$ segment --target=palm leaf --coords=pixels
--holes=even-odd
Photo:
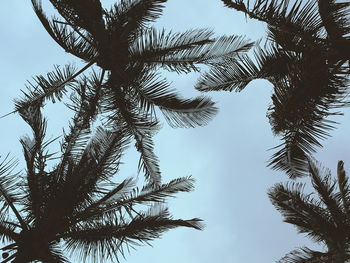
[[[137,0],[123,0],[114,5],[112,9],[108,13],[108,20],[107,24],[113,28],[123,28],[123,32],[125,36],[135,34],[141,29],[145,27],[148,23],[156,20],[162,13],[164,7],[164,3],[168,0],[151,0],[147,1]]]
[[[50,1],[64,19],[72,26],[76,28],[83,28],[93,34],[94,33],[103,31],[105,27],[104,23],[103,16],[104,11],[100,2],[95,0],[87,0],[83,1],[79,0],[68,1],[62,0],[50,0]]]
[[[328,35],[331,40],[338,40],[344,37],[350,33],[349,21],[347,18],[349,14],[349,3],[343,2],[345,3],[339,3],[333,0],[326,0],[322,1],[318,1],[318,8],[319,14],[322,20],[322,23],[326,30]]]
[[[290,35],[298,35],[302,38],[310,40],[312,35],[320,30],[322,26],[322,22],[317,14],[317,2],[313,0],[308,1],[304,6],[301,0],[294,1],[292,2],[288,0],[273,0],[263,1],[257,0],[250,4],[248,0],[246,5],[243,0],[222,0],[227,7],[232,8],[245,13],[249,17],[266,23],[271,27],[288,32],[288,30]]]
[[[33,8],[40,21],[46,30],[53,39],[66,51],[88,62],[92,61],[97,55],[96,49],[90,36],[79,31],[78,34],[75,30],[69,29],[71,28],[63,23],[58,23],[57,19],[54,19],[51,21],[47,18],[42,8],[41,1],[39,0],[32,0]]]
[[[209,122],[216,113],[217,109],[209,98],[205,97],[200,97],[193,99],[182,99],[173,89],[169,89],[166,80],[159,80],[156,74],[149,74],[143,78],[139,84],[134,86],[138,93],[141,107],[147,111],[153,113],[154,111],[154,105],[159,107],[171,127],[193,127],[205,125]]]
[[[10,208],[13,213],[23,229],[27,229],[27,226],[25,222],[19,212],[15,207],[15,203],[19,201],[18,188],[18,174],[11,175],[12,172],[17,162],[12,159],[8,160],[8,156],[0,162],[0,201],[4,204],[1,210],[2,213]]]
[[[196,64],[201,64],[208,65],[214,67],[219,64],[226,60],[231,60],[243,53],[247,51],[253,46],[253,42],[247,41],[244,37],[234,36],[223,36],[206,43],[197,45],[190,49],[184,49],[178,52],[173,53],[163,57],[157,60],[150,60],[151,63],[157,63],[166,69],[173,71],[180,72],[188,72],[191,70],[197,70]]]
[[[89,226],[81,227],[62,235],[67,243],[66,248],[73,251],[79,249],[85,251],[80,254],[91,255],[98,255],[104,259],[113,256],[105,252],[117,251],[122,252],[121,246],[125,243],[130,243],[133,245],[146,242],[147,243],[151,240],[159,237],[164,232],[170,229],[180,226],[194,228],[200,230],[202,226],[199,219],[195,218],[190,220],[175,220],[171,218],[167,210],[168,209],[158,209],[154,212],[154,208],[146,213],[141,213],[130,221],[128,222],[109,222],[101,224],[96,224]],[[92,257],[95,260],[99,257]],[[81,258],[84,260],[87,258]]]
[[[334,224],[332,220],[328,215],[328,210],[322,207],[319,201],[312,198],[308,195],[303,194],[304,185],[299,183],[293,183],[289,184],[277,184],[269,190],[269,196],[274,206],[282,213],[285,222],[292,224],[297,227],[300,233],[305,233],[317,242],[322,242],[326,240],[333,240],[339,238],[339,230]]]
[[[347,217],[348,223],[350,219],[350,210],[349,212],[350,206],[349,201],[350,191],[350,187],[349,182],[344,169],[344,163],[343,161],[339,161],[337,167],[338,182],[339,190],[339,195],[342,202],[345,213]]]
[[[149,185],[142,188],[141,191],[137,188],[132,189],[129,193],[121,194],[130,188],[133,184],[129,181],[121,183],[122,187],[120,190],[120,185],[113,189],[103,197],[81,212],[77,213],[75,221],[79,222],[81,220],[96,217],[103,217],[104,214],[119,211],[122,209],[130,210],[130,207],[138,204],[161,203],[165,201],[165,198],[170,197],[179,192],[188,192],[193,190],[193,185],[194,179],[190,177],[181,177],[173,180],[166,184],[158,185]]]
[[[326,262],[332,262],[331,260],[331,256],[329,253],[325,253],[317,251],[314,251],[308,248],[304,247],[299,249],[294,250],[289,253],[284,257],[277,262],[280,263],[307,263]]]
[[[195,30],[189,30],[182,33],[178,33],[166,32],[164,29],[159,31],[154,28],[142,30],[137,36],[135,40],[129,48],[132,60],[146,63],[150,66],[155,65],[155,66],[159,65],[169,70],[179,72],[188,72],[192,70],[197,70],[197,68],[194,64],[195,61],[200,59],[203,54],[201,52],[207,44],[212,42],[211,36],[213,35],[212,31],[207,29]],[[198,54],[197,59],[186,59],[195,49]]]
[[[109,112],[110,116],[108,118],[113,125],[119,125],[128,131],[128,135],[133,136],[136,142],[135,146],[141,155],[139,165],[139,169],[144,170],[146,179],[153,183],[160,183],[160,172],[158,163],[158,159],[154,152],[152,136],[158,129],[157,123],[148,120],[147,115],[135,109],[137,109],[135,98],[122,91],[120,87],[113,85],[113,89],[104,94],[104,111]],[[113,114],[110,114],[112,110]]]
[[[27,91],[23,91],[24,98],[19,100],[15,100],[15,105],[16,111],[20,111],[28,107],[37,105],[40,106],[44,101],[48,99],[53,101],[57,100],[60,101],[66,92],[66,86],[70,87],[74,87],[75,83],[75,77],[83,71],[75,72],[75,68],[68,64],[63,70],[59,66],[55,66],[55,70],[47,74],[46,78],[43,76],[38,76],[34,78],[35,84],[29,82],[29,86],[27,86]]]
[[[103,178],[110,178],[116,174],[118,170],[120,162],[120,158],[125,150],[125,148],[129,143],[129,138],[125,136],[125,131],[121,129],[108,130],[98,127],[96,130],[94,135],[91,139],[84,153],[89,155],[97,161],[97,165],[94,169],[96,174],[103,175]]]
[[[309,164],[310,175],[312,179],[312,183],[314,188],[317,192],[321,201],[325,204],[331,215],[333,220],[339,229],[347,229],[347,224],[345,215],[342,209],[342,206],[337,197],[336,190],[336,181],[331,181],[331,174],[329,170],[322,167],[316,160],[310,159]]]

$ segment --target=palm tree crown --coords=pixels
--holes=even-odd
[[[23,98],[17,101],[16,106],[17,111],[48,99],[61,99],[67,88],[76,85],[77,77],[84,71],[94,64],[100,68],[100,72],[95,74],[99,79],[98,87],[95,91],[94,101],[88,103],[98,105],[98,112],[102,114],[109,125],[119,125],[125,128],[126,136],[133,137],[136,141],[135,145],[141,156],[140,164],[148,180],[153,183],[160,183],[160,173],[157,158],[154,154],[152,136],[159,127],[155,112],[155,106],[160,109],[168,123],[173,127],[193,127],[206,124],[216,113],[217,109],[212,101],[207,97],[202,96],[192,99],[184,99],[171,88],[169,83],[159,74],[159,68],[179,73],[187,73],[191,71],[198,71],[201,64],[216,68],[223,59],[245,52],[253,45],[242,37],[228,36],[213,38],[213,32],[207,29],[189,30],[183,33],[174,33],[149,27],[149,23],[155,21],[161,14],[166,0],[151,0],[147,1],[133,0],[122,0],[113,5],[111,9],[107,10],[102,7],[100,1],[94,0],[81,1],[49,0],[60,14],[60,18],[48,19],[43,11],[40,0],[32,0],[34,9],[42,24],[53,39],[67,52],[81,59],[88,64],[80,70],[74,70],[71,66],[67,66],[63,69],[58,67],[46,76],[38,76]],[[97,79],[81,77],[87,81],[93,81]]]
[[[84,262],[89,259],[95,262],[101,262],[105,260],[118,260],[118,254],[124,254],[125,247],[148,242],[160,236],[162,232],[180,226],[202,229],[201,219],[181,220],[174,220],[164,206],[164,199],[179,192],[189,192],[193,187],[193,179],[189,177],[176,179],[166,184],[147,184],[141,189],[136,188],[133,179],[126,179],[119,183],[112,182],[112,177],[117,173],[121,155],[127,143],[123,127],[116,127],[110,130],[99,127],[94,133],[90,133],[84,119],[86,103],[84,101],[88,95],[84,89],[75,99],[80,103],[74,119],[81,121],[81,125],[72,126],[71,133],[67,134],[62,145],[62,156],[57,164],[48,170],[47,161],[54,157],[46,149],[50,142],[45,141],[46,119],[40,114],[40,107],[32,107],[20,110],[20,115],[32,128],[34,138],[26,137],[21,138],[26,165],[26,175],[22,177],[18,174],[12,174],[14,162],[5,158],[0,164],[0,233],[1,241],[8,244],[2,248],[4,260],[0,262],[24,263],[38,261],[49,263],[69,262],[62,251],[67,251]],[[140,211],[140,205],[152,206],[146,211]]]
[[[326,252],[315,251],[308,248],[302,248],[294,250],[279,261],[279,263],[310,263],[314,262],[343,263],[350,259],[350,186],[348,178],[345,173],[342,160],[338,162],[338,176],[337,180],[332,178],[329,170],[323,168],[315,160],[309,160],[309,171],[315,194],[307,194],[303,193],[304,185],[300,183],[278,184],[271,188],[269,192],[270,199],[275,207],[282,213],[285,222],[292,224],[297,227],[298,231],[305,234],[313,240],[324,245],[327,250]]]
[[[227,61],[222,68],[216,68],[204,75],[197,88],[203,91],[219,90],[240,91],[244,89],[251,80],[258,79],[266,79],[274,85],[274,91],[268,113],[273,132],[281,137],[283,143],[277,146],[278,151],[272,156],[269,165],[276,169],[283,169],[291,178],[308,174],[308,165],[307,156],[321,146],[320,140],[329,136],[328,130],[333,129],[334,123],[329,117],[340,113],[334,110],[348,105],[346,98],[348,91],[347,85],[348,79],[349,43],[350,24],[348,20],[348,11],[349,3],[339,3],[332,0],[323,0],[293,1],[283,0],[253,1],[247,4],[240,0],[222,0],[227,7],[243,12],[249,17],[267,23],[268,39],[264,49],[259,48],[255,49],[255,60],[244,54],[241,59]]]

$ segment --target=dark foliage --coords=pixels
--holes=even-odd
[[[299,233],[304,233],[314,241],[323,245],[328,250],[324,252],[316,251],[304,247],[294,250],[281,259],[278,263],[310,263],[314,262],[343,263],[350,259],[349,247],[350,243],[350,209],[349,205],[350,197],[350,189],[349,180],[345,173],[342,160],[338,162],[338,176],[337,180],[331,177],[330,171],[321,167],[320,164],[313,160],[309,160],[309,175],[316,193],[310,194],[304,194],[304,184],[296,183],[278,184],[269,190],[269,195],[273,204],[283,215],[284,221],[293,225],[298,229]]]
[[[40,0],[32,0],[33,7],[42,24],[53,39],[67,52],[81,59],[86,62],[86,66],[77,71],[69,67],[62,69],[58,67],[46,77],[39,76],[24,95],[24,99],[17,101],[16,112],[49,99],[60,99],[70,86],[76,86],[78,76],[93,65],[97,65],[101,70],[101,76],[99,93],[92,97],[97,99],[98,110],[107,120],[107,125],[121,125],[128,135],[134,138],[136,147],[141,154],[140,169],[144,170],[147,179],[152,183],[160,183],[160,172],[157,159],[153,149],[152,135],[157,130],[158,122],[155,109],[159,108],[171,127],[194,127],[204,125],[216,114],[217,109],[212,101],[207,97],[200,97],[192,99],[184,99],[170,87],[169,83],[159,75],[159,69],[180,73],[186,73],[199,70],[199,65],[206,65],[214,69],[219,67],[218,62],[225,58],[235,56],[245,52],[253,45],[242,37],[226,36],[214,38],[212,31],[207,29],[189,30],[183,33],[174,33],[155,29],[148,25],[153,22],[161,15],[166,0],[122,0],[113,5],[111,9],[105,10],[98,0],[81,1],[49,0],[56,9],[61,17],[49,19],[43,11]]]
[[[333,0],[320,0],[296,1],[280,0],[256,1],[228,0],[222,0],[227,7],[243,12],[249,17],[266,23],[268,39],[263,50],[257,47],[254,60],[245,54],[240,59],[226,60],[221,67],[216,68],[205,74],[197,85],[197,89],[204,91],[220,90],[235,91],[242,91],[249,82],[255,79],[266,79],[274,85],[274,92],[272,96],[272,104],[268,111],[268,116],[274,133],[282,138],[282,144],[276,147],[278,151],[273,155],[269,163],[272,168],[284,170],[292,178],[306,175],[308,170],[307,166],[307,156],[321,146],[321,141],[330,135],[328,131],[334,127],[334,123],[328,117],[341,113],[335,109],[347,106],[349,63],[349,40],[350,24],[348,20],[348,11],[349,3],[339,3]]]
[[[8,245],[2,248],[4,260],[0,262],[26,263],[38,260],[45,263],[68,262],[64,254],[69,253],[81,262],[91,261],[96,262],[113,261],[118,260],[118,255],[124,255],[126,249],[135,245],[146,243],[158,237],[167,230],[181,226],[197,229],[202,229],[201,220],[196,218],[188,220],[173,219],[164,205],[165,199],[179,192],[187,192],[193,189],[193,179],[189,177],[175,179],[166,184],[148,184],[139,190],[132,179],[126,179],[119,183],[115,183],[121,156],[129,140],[124,126],[115,126],[112,130],[98,127],[93,133],[90,129],[90,123],[96,114],[96,105],[90,102],[96,101],[94,87],[82,84],[81,89],[77,91],[72,108],[76,113],[71,123],[70,131],[66,133],[62,142],[60,158],[56,158],[46,149],[51,141],[45,141],[46,121],[40,111],[40,105],[20,109],[20,114],[33,130],[33,137],[26,136],[21,139],[26,165],[26,171],[24,177],[13,173],[15,163],[6,157],[0,164],[0,241]],[[52,168],[48,168],[47,160],[60,159]],[[145,205],[149,208],[144,211],[139,210]]]

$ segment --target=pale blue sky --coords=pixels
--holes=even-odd
[[[197,180],[195,192],[182,194],[170,202],[169,206],[175,218],[188,218],[201,217],[207,226],[202,232],[189,229],[177,229],[165,233],[162,238],[153,242],[153,247],[139,247],[120,262],[169,263],[273,263],[295,247],[309,244],[307,240],[298,235],[293,227],[281,222],[281,218],[269,201],[266,194],[267,189],[275,183],[288,180],[286,176],[279,172],[275,172],[265,167],[266,163],[272,152],[266,150],[278,144],[278,139],[273,137],[265,113],[270,102],[271,85],[263,81],[254,81],[242,93],[215,93],[209,94],[218,104],[220,112],[212,122],[205,127],[193,129],[170,129],[165,122],[163,128],[155,138],[156,148],[165,182],[177,177],[191,175]],[[52,69],[54,64],[64,65],[68,62],[80,62],[73,57],[65,53],[50,37],[42,27],[31,8],[30,1],[11,0],[2,2],[0,6],[0,66],[1,78],[0,115],[5,114],[13,109],[12,99],[17,97],[24,86],[25,81],[38,74],[43,74]],[[192,28],[212,27],[218,35],[225,34],[247,35],[254,41],[264,36],[264,26],[256,22],[248,21],[240,14],[224,7],[220,0],[169,0],[163,16],[155,26],[180,31]],[[333,137],[324,143],[324,148],[316,157],[332,170],[336,167],[337,160],[342,159],[350,165],[349,151],[348,147],[350,130],[349,119],[350,113],[337,119],[342,123],[337,130],[332,132]],[[29,131],[18,115],[12,115],[0,121],[1,148],[0,155],[10,152],[24,163],[18,138]],[[45,113],[49,120],[49,137],[59,135],[68,118],[67,112],[62,104],[47,105]],[[199,95],[193,87],[199,74],[182,75],[168,74],[175,88],[185,96]],[[132,149],[125,157],[121,173],[123,177],[136,175],[138,157]]]

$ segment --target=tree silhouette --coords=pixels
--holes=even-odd
[[[97,82],[96,75],[100,83],[92,103],[97,105],[98,111],[104,118],[106,125],[118,125],[124,127],[125,136],[134,137],[136,148],[141,153],[140,168],[144,170],[146,178],[152,183],[160,183],[160,172],[156,155],[154,154],[152,136],[159,127],[155,111],[156,107],[160,109],[168,123],[173,127],[193,127],[206,124],[216,113],[217,109],[212,101],[207,97],[202,96],[192,99],[184,99],[172,89],[166,79],[160,75],[160,69],[181,73],[187,73],[191,71],[198,71],[200,65],[206,65],[212,68],[218,67],[223,58],[235,56],[248,50],[254,44],[242,37],[228,36],[214,38],[212,30],[204,29],[189,30],[183,33],[174,33],[149,27],[149,23],[155,21],[161,14],[166,0],[152,0],[148,1],[132,0],[125,0],[118,2],[109,10],[103,9],[99,0],[79,1],[50,0],[51,4],[55,7],[59,14],[59,18],[48,19],[43,11],[40,0],[32,0],[33,7],[42,24],[53,39],[67,52],[83,60],[86,64],[81,70],[75,70],[71,65],[64,68],[57,67],[46,76],[37,76],[34,81],[24,93],[23,99],[17,101],[15,112],[49,99],[56,99],[60,100],[69,88],[76,85],[77,77],[93,65],[97,65],[100,70],[91,78],[81,77],[87,81]]]
[[[13,173],[15,162],[6,157],[0,164],[0,240],[8,245],[2,248],[4,260],[0,262],[26,263],[38,260],[47,263],[69,262],[63,253],[68,252],[83,262],[90,259],[94,262],[101,262],[107,260],[118,260],[118,254],[124,254],[124,248],[147,242],[159,237],[164,231],[180,226],[201,229],[200,219],[195,218],[190,220],[172,219],[164,203],[166,198],[180,192],[187,192],[193,189],[193,179],[189,177],[175,179],[166,184],[148,184],[140,189],[136,188],[134,180],[128,178],[116,184],[116,175],[122,154],[129,140],[124,135],[125,127],[116,125],[113,129],[97,128],[93,133],[89,128],[89,120],[96,111],[96,106],[87,108],[87,101],[93,101],[90,96],[97,95],[86,82],[81,82],[81,88],[77,91],[74,99],[76,111],[70,133],[65,135],[61,148],[62,152],[58,162],[49,169],[48,161],[56,158],[47,148],[51,141],[45,141],[46,120],[41,113],[39,104],[20,110],[20,115],[30,126],[33,132],[33,138],[26,136],[21,139],[26,165],[26,173],[23,177],[18,173]],[[143,204],[151,208],[146,211],[139,210]],[[91,112],[90,117],[85,112]]]
[[[310,159],[309,164],[310,176],[315,193],[311,194],[307,194],[303,193],[305,184],[298,183],[276,184],[269,192],[269,196],[274,206],[282,213],[285,222],[292,224],[297,227],[299,233],[304,233],[314,241],[323,245],[328,250],[325,252],[315,251],[305,247],[294,250],[281,259],[278,263],[310,263],[312,262],[343,263],[350,259],[349,247],[350,243],[350,208],[349,204],[350,196],[350,187],[348,178],[345,173],[342,160],[338,162],[338,176],[337,180],[332,178],[329,170],[324,168],[316,161]]]
[[[321,145],[320,141],[328,136],[335,123],[328,118],[341,112],[334,110],[348,105],[347,95],[348,91],[349,55],[349,41],[350,25],[347,17],[349,3],[339,3],[332,0],[325,0],[291,1],[285,0],[251,1],[248,5],[241,0],[222,0],[227,7],[243,12],[249,17],[267,23],[267,41],[263,48],[256,48],[254,60],[244,53],[239,59],[226,60],[221,68],[215,68],[203,76],[196,88],[202,91],[224,90],[229,91],[242,91],[253,79],[266,79],[274,85],[274,92],[272,96],[272,104],[269,108],[268,115],[274,134],[279,135],[283,142],[275,147],[279,150],[270,159],[269,164],[272,168],[284,170],[291,178],[306,175],[308,171],[307,156],[315,151]]]

